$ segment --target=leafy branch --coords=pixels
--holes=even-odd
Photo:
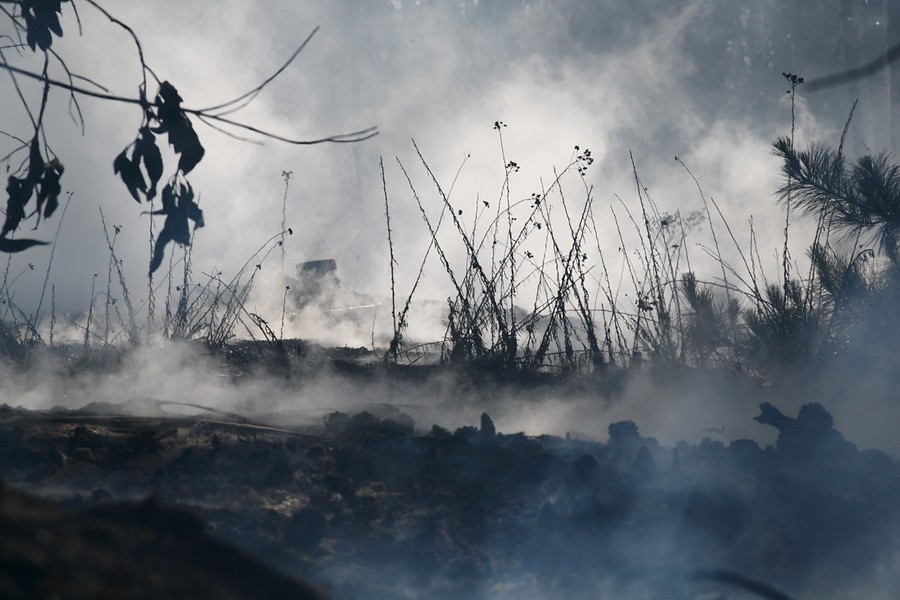
[[[33,52],[43,51],[45,58],[42,72],[31,71],[9,63],[0,48],[0,67],[8,72],[34,129],[33,137],[28,141],[11,134],[3,133],[21,145],[0,160],[7,163],[19,151],[28,149],[28,159],[8,178],[6,219],[0,232],[0,252],[18,252],[46,242],[10,238],[27,216],[26,205],[35,195],[37,207],[32,213],[49,218],[57,208],[64,166],[49,147],[43,127],[43,117],[50,88],[67,91],[83,128],[77,96],[140,106],[143,119],[135,138],[114,159],[113,168],[134,200],[152,202],[165,169],[156,136],[164,134],[179,158],[176,171],[162,190],[162,209],[149,211],[151,215],[165,215],[166,222],[153,248],[150,269],[151,277],[162,261],[165,247],[171,240],[187,246],[191,240],[189,221],[197,228],[203,227],[203,217],[186,176],[203,160],[205,150],[193,126],[192,117],[226,135],[245,141],[258,142],[235,134],[235,130],[293,145],[361,142],[378,134],[377,128],[371,127],[352,132],[311,139],[305,139],[278,134],[232,119],[229,115],[246,107],[299,56],[318,30],[314,29],[282,65],[254,88],[229,101],[198,109],[182,106],[183,100],[175,86],[159,77],[147,64],[141,42],[131,27],[111,14],[95,0],[82,0],[129,34],[137,50],[142,76],[137,97],[116,95],[89,79],[71,72],[63,59],[51,48],[55,37],[63,37],[61,19],[63,3],[72,7],[80,30],[80,23],[75,0],[0,0],[0,11],[12,23],[15,37],[7,36],[16,50],[29,46]],[[18,83],[17,75],[44,84],[40,110],[36,118]],[[66,73],[66,81],[51,77],[47,71],[51,55]],[[148,73],[156,83],[157,90],[151,101],[148,92]],[[93,89],[78,84],[75,80],[92,85]]]

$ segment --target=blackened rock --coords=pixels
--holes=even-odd
[[[788,417],[782,413],[773,405],[767,402],[759,404],[760,410],[760,415],[753,418],[759,423],[772,426],[781,431],[788,429],[794,423],[794,419]]]
[[[757,422],[775,427],[780,431],[776,446],[778,450],[788,456],[803,459],[814,459],[829,461],[852,460],[858,453],[856,447],[845,439],[842,434],[833,428],[833,417],[820,403],[811,403],[802,406],[796,419],[789,418],[768,402],[760,405],[761,414],[754,418]]]
[[[490,437],[494,437],[496,434],[496,429],[493,421],[489,415],[486,412],[481,415],[481,424],[480,431],[483,436]]]

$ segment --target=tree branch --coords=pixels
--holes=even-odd
[[[345,134],[337,134],[311,140],[305,140],[290,138],[270,132],[217,115],[209,114],[203,109],[180,108],[184,113],[193,115],[214,121],[255,133],[267,138],[294,145],[314,145],[324,143],[350,143],[363,141],[378,135],[377,127],[371,127]],[[12,73],[16,73],[35,80],[75,93],[103,100],[141,106],[149,105],[155,107],[160,107],[156,102],[150,102],[137,98],[132,98],[91,90],[57,80],[11,65],[4,59],[0,63],[0,67]]]
[[[282,66],[256,87],[248,92],[230,101],[202,109],[202,112],[208,113],[219,110],[228,108],[228,112],[242,108],[248,105],[262,90],[267,85],[281,74],[296,58],[300,53],[308,44],[319,29],[318,25],[313,30]],[[240,106],[232,106],[244,100],[248,100]]]

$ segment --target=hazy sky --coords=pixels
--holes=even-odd
[[[425,206],[436,216],[441,204],[415,156],[413,137],[445,189],[467,156],[451,199],[466,211],[499,198],[505,170],[494,121],[501,120],[505,156],[522,166],[511,182],[512,198],[526,198],[571,160],[575,144],[592,149],[595,160],[585,180],[594,187],[595,213],[609,220],[608,207],[637,201],[628,153],[632,151],[642,180],[663,212],[701,210],[702,204],[693,182],[673,157],[683,158],[708,194],[721,204],[742,243],[746,243],[749,215],[754,215],[761,253],[776,265],[784,219],[771,194],[778,181],[778,164],[769,151],[773,138],[790,133],[791,111],[783,70],[815,78],[883,50],[888,37],[883,3],[823,1],[792,9],[779,1],[732,2],[723,0],[549,1],[292,1],[195,3],[158,0],[151,2],[107,2],[103,5],[135,29],[153,71],[177,87],[189,108],[213,105],[246,92],[276,69],[317,25],[321,29],[297,60],[252,104],[233,118],[291,137],[308,138],[378,126],[378,137],[356,145],[296,147],[267,140],[262,146],[240,142],[195,122],[207,155],[189,178],[199,195],[207,226],[197,233],[193,257],[195,275],[217,269],[231,276],[264,241],[281,230],[284,171],[292,171],[285,218],[294,233],[286,245],[286,270],[304,259],[335,258],[347,287],[387,296],[389,280],[379,156],[386,164],[400,289],[409,289],[429,237],[395,157],[411,171]],[[50,278],[61,310],[85,310],[94,272],[105,287],[108,253],[100,224],[101,207],[109,224],[123,227],[116,245],[134,297],[146,297],[145,274],[149,256],[147,217],[112,173],[112,160],[134,137],[141,118],[135,107],[81,98],[87,128],[84,136],[68,117],[68,97],[54,90],[48,107],[47,138],[67,168],[62,187],[74,193],[55,248],[40,248],[15,257],[10,274],[35,266],[15,283],[16,301],[30,307],[43,281],[51,251],[55,252]],[[80,38],[70,5],[63,9],[64,38],[54,44],[73,72],[89,77],[119,94],[135,97],[141,76],[135,48],[126,34],[85,3],[78,3],[83,32]],[[796,138],[836,143],[859,87],[797,96]],[[852,143],[880,151],[891,139],[877,123],[886,105],[877,77],[858,107]],[[0,86],[4,105],[2,130],[29,138],[28,121],[5,75]],[[432,298],[447,298],[447,283],[438,266],[422,290]],[[62,211],[34,235],[52,240]],[[614,253],[617,243],[611,223],[598,223]],[[39,69],[38,62],[6,52],[6,59]],[[798,222],[796,256],[804,255],[803,225]],[[27,98],[36,103],[40,89],[23,83]],[[706,226],[691,243],[710,245]],[[263,269],[281,269],[277,252]],[[175,162],[168,154],[166,178]],[[585,193],[576,180],[571,193]]]

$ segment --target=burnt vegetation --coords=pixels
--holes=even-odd
[[[696,183],[704,211],[663,213],[634,166],[637,207],[622,202],[611,210],[617,246],[613,257],[603,245],[603,230],[610,220],[595,213],[594,190],[583,181],[591,162],[590,151],[576,146],[570,161],[541,191],[519,200],[511,199],[509,189],[518,166],[509,160],[499,202],[479,201],[471,212],[460,209],[443,189],[420,152],[418,158],[437,196],[438,216],[430,215],[405,165],[397,162],[431,238],[423,263],[436,254],[453,292],[448,299],[445,338],[429,347],[406,342],[405,335],[423,268],[405,299],[393,288],[394,334],[383,360],[392,367],[415,364],[431,351],[443,364],[460,366],[460,370],[514,378],[549,373],[608,380],[637,367],[663,372],[690,369],[729,370],[767,382],[802,372],[814,376],[838,365],[858,365],[897,352],[896,307],[900,229],[900,168],[886,155],[861,157],[851,165],[841,150],[815,143],[809,150],[795,149],[789,138],[778,138],[772,148],[783,164],[783,183],[775,194],[782,205],[816,222],[814,237],[807,250],[807,271],[786,251],[782,255],[784,273],[773,281],[764,273],[751,220],[749,247],[743,247],[715,200]],[[712,260],[714,271],[702,279],[690,266],[700,259]],[[741,262],[736,266],[725,261],[726,239]],[[452,261],[454,236],[464,251],[464,261]],[[702,229],[713,239],[712,248],[697,240]],[[565,186],[581,187],[578,199]],[[502,122],[495,123],[503,149]],[[676,162],[693,178],[689,168],[676,156]]]

